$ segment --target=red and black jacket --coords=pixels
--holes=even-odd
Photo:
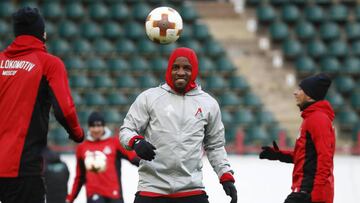
[[[67,74],[63,63],[60,59],[48,53],[43,42],[32,36],[22,35],[17,37],[14,41],[4,52],[0,52],[0,147],[0,177],[14,177],[34,175],[41,175],[43,163],[41,153],[47,142],[47,138],[49,118],[49,112],[52,105],[56,118],[69,134],[70,138],[78,142],[82,141],[84,137],[83,131],[79,124],[73,100],[71,96],[67,78]]]
[[[294,192],[305,191],[311,193],[313,203],[314,202],[319,202],[332,203],[334,194],[333,160],[335,149],[335,137],[334,128],[332,123],[334,119],[334,112],[328,101],[323,100],[314,103],[304,110],[301,115],[303,119],[300,130],[300,134],[296,142],[294,151],[282,152],[287,155],[294,164],[292,185],[292,189]]]

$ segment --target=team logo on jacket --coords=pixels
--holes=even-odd
[[[108,146],[106,146],[103,151],[104,153],[108,155],[109,154],[111,154],[111,148]]]
[[[199,107],[196,112],[195,115],[195,116],[197,119],[201,119],[203,117],[203,113],[201,107]]]

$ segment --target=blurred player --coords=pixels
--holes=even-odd
[[[76,157],[77,161],[76,172],[76,176],[73,184],[72,191],[67,197],[67,202],[73,202],[77,196],[83,184],[86,183],[87,203],[123,203],[123,199],[121,187],[121,177],[120,173],[121,169],[121,158],[125,158],[138,167],[140,158],[139,160],[134,151],[128,151],[122,147],[118,138],[112,136],[111,131],[106,127],[104,118],[99,112],[93,112],[89,117],[88,121],[89,129],[86,141],[79,145],[76,150]],[[102,172],[98,172],[86,170],[84,161],[88,152],[102,151],[106,156],[106,169]]]
[[[301,111],[301,115],[303,119],[300,129],[300,134],[296,141],[294,151],[283,151],[278,148],[274,141],[273,147],[263,147],[263,151],[260,154],[260,159],[279,160],[288,163],[294,163],[292,186],[292,192],[285,201],[285,203],[307,203],[314,202],[333,203],[334,194],[333,160],[335,149],[335,138],[334,129],[332,123],[334,119],[334,112],[329,102],[324,99],[331,82],[330,78],[324,74],[319,74],[307,78],[301,81],[299,85],[300,88],[294,92],[295,97],[297,104]]]
[[[45,194],[44,181],[42,175],[42,152],[47,143],[47,138],[50,107],[54,108],[55,116],[60,124],[66,129],[70,138],[77,142],[81,142],[84,137],[84,133],[79,123],[68,83],[66,71],[62,61],[57,57],[46,52],[45,43],[46,37],[44,20],[36,8],[25,7],[13,14],[13,23],[15,39],[0,55],[0,180],[0,202],[5,203],[33,202],[40,203],[45,201]]]
[[[210,95],[206,93],[195,83],[198,73],[198,64],[197,57],[194,51],[188,48],[178,48],[173,51],[169,59],[166,75],[166,84],[156,88],[152,88],[140,94],[130,108],[120,132],[120,138],[123,145],[135,150],[139,157],[144,159],[140,161],[138,190],[134,203],[161,203],[165,202],[188,203],[207,203],[208,199],[202,181],[202,167],[203,147],[227,195],[232,197],[231,203],[237,203],[237,193],[234,182],[233,172],[230,167],[225,149],[224,128],[218,103]]]

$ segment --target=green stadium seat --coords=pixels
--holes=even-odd
[[[350,56],[349,56],[345,58],[341,69],[342,72],[351,75],[359,75],[360,73],[360,62],[359,58]]]
[[[80,25],[81,35],[83,37],[90,40],[98,38],[102,36],[102,31],[97,24],[93,22],[88,21],[86,22],[85,22]]]
[[[160,73],[165,73],[167,68],[168,62],[169,61],[161,57],[152,57],[152,59],[150,61],[150,66],[152,71],[156,73],[162,72]]]
[[[313,23],[319,24],[324,22],[326,18],[326,16],[323,9],[320,6],[316,5],[310,5],[306,6],[306,7],[304,11],[305,19]]]
[[[314,4],[315,3],[322,6],[328,6],[332,4],[332,0],[314,0]]]
[[[225,52],[223,47],[219,43],[214,40],[207,40],[204,44],[204,49],[206,53],[207,56],[214,58],[218,57],[224,54]]]
[[[296,58],[303,53],[302,47],[300,42],[295,39],[286,39],[282,45],[282,48],[285,58],[290,59],[294,59]]]
[[[136,99],[141,92],[141,90],[137,89],[132,89],[130,93],[128,95],[129,103],[132,104]],[[124,114],[125,114],[128,112],[126,111]]]
[[[91,109],[87,109],[83,110],[77,111],[77,114],[80,122],[82,126],[87,125],[88,123],[88,118],[90,115],[92,111]]]
[[[233,124],[233,118],[232,114],[228,111],[224,109],[224,110],[221,111],[221,117],[222,121],[225,126],[231,126],[229,125]]]
[[[340,109],[344,106],[345,102],[343,97],[338,92],[334,91],[328,91],[328,92],[325,99],[329,101],[334,110],[336,111]]]
[[[107,6],[102,3],[99,2],[90,4],[88,10],[89,16],[92,20],[99,21],[105,21],[109,16],[109,12]]]
[[[313,59],[310,57],[306,56],[302,56],[298,58],[297,58],[295,62],[295,67],[298,74],[302,76],[308,76],[314,74],[317,70],[317,66]]]
[[[179,13],[184,21],[187,22],[191,22],[195,21],[198,17],[197,11],[195,9],[192,5],[186,4],[182,4],[180,8],[176,11],[179,11]]]
[[[196,23],[194,24],[193,25],[193,35],[197,40],[204,41],[209,39],[210,35],[207,25],[203,23]]]
[[[130,15],[129,8],[125,5],[127,4],[118,2],[116,3],[111,5],[110,10],[110,15],[113,20],[124,22],[124,21],[129,19]]]
[[[239,92],[244,92],[248,91],[250,87],[249,84],[246,79],[242,76],[238,76],[232,75],[234,76],[230,76],[230,86],[232,90]]]
[[[73,100],[75,105],[78,106],[83,104],[83,101],[81,95],[76,91],[72,90],[71,93]]]
[[[293,4],[287,4],[283,6],[281,10],[281,14],[282,20],[286,22],[291,24],[297,22],[301,16],[299,9]]]
[[[105,70],[106,70],[107,66],[106,67],[106,63],[103,58],[97,57],[90,57],[92,58],[88,58],[86,62],[86,66],[88,69],[88,70],[92,71],[101,72]]]
[[[357,40],[351,43],[351,52],[354,56],[358,56],[359,58],[360,54],[360,40]]]
[[[119,76],[115,79],[116,85],[116,87],[121,88],[133,88],[131,89],[138,87],[137,81],[135,80],[133,76],[127,74],[123,74]]]
[[[204,52],[203,48],[200,42],[196,40],[192,39],[188,39],[190,40],[182,41],[182,46],[190,48],[194,50],[197,55],[202,55]]]
[[[74,88],[78,88],[82,89],[86,88],[90,88],[92,87],[92,83],[91,82],[88,78],[87,76],[83,75],[75,74],[77,75],[71,75],[69,78],[69,82],[71,87]]]
[[[322,24],[320,27],[319,33],[322,40],[329,41],[337,39],[340,37],[340,30],[338,25],[332,22],[329,22]]]
[[[233,115],[233,119],[234,123],[240,126],[244,127],[248,126],[254,122],[254,116],[249,109],[238,109]]]
[[[315,37],[316,31],[312,23],[310,23],[306,21],[299,21],[296,25],[294,29],[295,33],[296,33],[296,37],[300,40],[304,41],[308,41],[309,39],[313,39]]]
[[[270,3],[275,6],[282,6],[290,2],[288,1],[290,0],[270,0]]]
[[[60,23],[58,29],[58,33],[61,38],[71,39],[76,37],[78,35],[79,31],[77,25],[70,21],[64,21]]]
[[[268,24],[274,21],[276,17],[276,13],[275,9],[271,6],[267,4],[262,4],[256,8],[256,13],[258,21],[262,24]]]
[[[354,89],[355,85],[355,83],[352,77],[347,76],[343,75],[339,75],[341,76],[336,77],[334,81],[336,88],[340,93],[344,94],[349,93]]]
[[[81,3],[76,1],[72,1],[74,2],[67,2],[67,3],[65,7],[65,11],[66,15],[67,18],[75,21],[80,20],[85,16],[85,12],[83,7]]]
[[[77,71],[84,70],[85,68],[85,64],[83,60],[79,57],[73,56],[69,56],[64,59],[64,63],[67,70],[72,71]]]
[[[360,21],[360,4],[357,4],[353,11],[354,12],[354,16],[356,21]]]
[[[224,91],[229,86],[226,81],[225,81],[223,77],[216,75],[211,75],[207,77],[206,78],[206,88],[210,90],[211,91]]]
[[[70,48],[71,50],[70,46],[67,41],[60,39],[54,39],[47,43],[48,51],[53,54],[59,56],[64,56],[68,54],[69,54]]]
[[[49,140],[50,140],[56,145],[60,146],[64,146],[68,145],[69,140],[68,137],[68,133],[66,132],[64,128],[60,127],[59,128],[55,128],[50,130],[49,133]]]
[[[186,26],[185,28],[184,26],[180,36],[178,40],[180,43],[186,41],[190,40],[194,38],[193,34],[193,30],[192,26]]]
[[[226,127],[225,130],[225,139],[227,144],[232,143],[236,140],[237,130],[238,128],[235,126],[229,126],[231,127]]]
[[[108,39],[113,40],[123,37],[122,28],[121,30],[120,24],[112,21],[108,21],[102,26],[103,36]]]
[[[93,52],[93,48],[91,44],[88,40],[80,38],[75,40],[72,43],[72,51],[76,54],[83,54],[83,55],[92,53]]]
[[[313,41],[309,41],[306,45],[306,47],[308,55],[316,59],[321,57],[325,55],[327,51],[327,49],[325,45],[322,41],[318,40],[311,40]]]
[[[151,8],[144,2],[137,2],[133,7],[132,12],[132,16],[137,20],[143,23],[144,22],[145,22],[147,17],[151,10]]]
[[[213,72],[216,68],[214,62],[208,57],[204,56],[200,56],[199,58],[198,56],[199,70],[202,76],[203,75],[207,75]]]
[[[121,121],[122,123],[123,118],[121,114],[115,109],[108,109],[104,111],[103,110],[104,118],[108,123],[113,124],[119,125],[120,123]]]
[[[130,67],[127,61],[127,60],[122,59],[117,57],[118,58],[114,58],[107,60],[107,67],[110,71],[114,73],[117,73],[121,74],[130,70]]]
[[[115,51],[115,49],[113,45],[110,41],[103,38],[99,38],[98,40],[97,38],[93,44],[93,48],[95,49],[95,53],[101,56],[107,56],[111,54],[111,53]]]
[[[330,56],[337,57],[343,57],[348,55],[349,54],[348,45],[344,41],[340,40],[335,40],[331,42],[330,43],[328,46],[328,53]]]
[[[145,36],[146,34],[145,29],[143,24],[137,23],[133,21],[130,21],[124,25],[124,29],[126,33],[125,32],[126,37],[133,40],[137,40],[141,38],[145,38],[147,36]]]
[[[47,37],[47,39],[53,39],[56,34],[57,34],[57,26],[56,26],[50,21],[46,21],[45,29]]]
[[[54,21],[58,20],[62,17],[63,11],[59,3],[60,2],[51,1],[53,2],[47,2],[42,5],[42,14],[44,17],[46,19]]]
[[[174,43],[172,43],[164,45],[157,45],[159,46],[159,50],[161,54],[161,55],[165,56],[169,56],[172,52],[172,51],[178,47],[176,42]],[[182,37],[181,35],[180,38]]]
[[[123,38],[118,41],[117,41],[115,46],[116,48],[116,52],[121,55],[130,56],[136,53],[136,47],[134,43],[131,40]]]
[[[129,104],[129,102],[127,98],[122,92],[118,91],[114,91],[110,92],[106,95],[107,103],[110,105],[116,106],[127,105]]]
[[[6,37],[9,35],[7,34],[11,32],[9,27],[8,23],[4,22],[6,21],[0,20],[0,37]]]
[[[216,68],[219,73],[225,74],[229,74],[234,73],[232,72],[236,69],[230,60],[225,56],[222,56],[217,59],[216,60]]]
[[[145,59],[138,55],[134,55],[129,59],[129,63],[131,68],[130,71],[135,72],[141,73],[143,74],[148,71],[150,70],[150,66],[146,59]]]
[[[358,88],[357,90],[351,93],[350,100],[352,106],[358,113],[360,110],[360,91]]]
[[[243,104],[247,107],[253,109],[257,109],[261,107],[262,105],[260,98],[253,93],[251,92],[247,92],[243,97]]]
[[[259,146],[268,144],[271,142],[268,135],[264,129],[264,128],[256,126],[251,126],[247,128],[245,132],[245,136],[244,143],[247,144],[252,144],[259,145]]]
[[[275,41],[281,41],[285,39],[289,36],[289,31],[288,26],[284,23],[280,21],[277,21],[271,24],[269,29],[270,33],[271,39]]]
[[[334,57],[332,57],[328,56],[330,57],[325,57],[320,60],[320,67],[321,71],[330,74],[335,74],[339,72],[340,70],[340,63],[338,59]]]
[[[343,23],[347,21],[348,16],[349,12],[347,7],[344,5],[340,3],[336,3],[332,4],[328,11],[329,15],[328,13],[329,20],[340,23]]]
[[[272,113],[268,111],[260,110],[255,113],[255,120],[256,124],[264,126],[270,126],[275,124],[276,122],[276,121]]]
[[[145,38],[138,41],[137,46],[137,52],[141,55],[151,55],[153,56],[154,54],[158,53],[158,51],[157,47],[155,43],[146,38]]]
[[[93,83],[95,88],[101,88],[108,89],[113,87],[114,86],[113,83],[112,79],[109,76],[101,74],[102,75],[97,75],[92,78]]]
[[[146,89],[156,87],[160,85],[160,84],[156,77],[155,77],[151,74],[145,74],[141,75],[138,79],[138,83],[139,83],[141,88],[144,89]]]
[[[231,92],[224,92],[219,95],[219,98],[220,102],[219,102],[222,107],[235,106],[239,106],[242,102],[240,98],[234,93],[230,91]]]
[[[344,107],[337,112],[335,120],[340,124],[340,128],[343,129],[349,129],[349,130],[353,128],[359,121],[359,120],[358,116],[354,110],[348,107]]]
[[[91,91],[93,92],[88,92],[84,93],[84,96],[86,104],[90,106],[102,106],[107,105],[107,102],[104,96],[101,94],[97,92]]]
[[[348,22],[345,26],[345,30],[346,36],[349,41],[359,40],[360,38],[360,23],[354,22]]]
[[[1,1],[0,4],[0,18],[3,19],[7,19],[11,18],[12,14],[16,11],[16,9],[14,5],[11,1]]]

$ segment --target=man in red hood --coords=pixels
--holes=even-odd
[[[301,115],[303,119],[300,129],[300,134],[296,141],[294,151],[286,151],[280,150],[274,141],[273,147],[262,147],[263,151],[260,154],[260,159],[279,160],[283,162],[294,164],[292,183],[292,192],[285,201],[285,203],[308,203],[312,202],[333,203],[334,194],[333,160],[335,149],[335,137],[334,128],[332,123],[334,119],[334,112],[329,102],[324,99],[332,80],[325,74],[319,74],[303,79],[299,85],[300,87],[294,94],[297,104],[301,111]]]
[[[234,184],[235,180],[225,150],[224,128],[221,118],[221,113],[217,101],[201,89],[195,82],[198,72],[198,62],[195,52],[188,48],[177,48],[171,53],[166,74],[166,83],[158,87],[151,88],[141,93],[130,107],[120,131],[120,139],[122,144],[128,148],[134,149],[140,158],[138,191],[134,203],[162,203],[166,202],[189,203],[209,203],[203,183],[202,164],[203,148],[209,160],[221,183],[226,194],[231,197],[231,203],[237,203],[237,192]]]
[[[13,20],[15,39],[6,50],[0,53],[0,149],[0,202],[5,203],[34,202],[40,203],[45,201],[45,190],[42,177],[43,165],[42,151],[46,147],[50,107],[54,108],[55,117],[68,133],[70,138],[77,142],[81,142],[84,138],[84,133],[79,123],[68,83],[66,70],[63,63],[59,58],[47,53],[45,46],[45,23],[37,9],[25,7],[13,14]]]

